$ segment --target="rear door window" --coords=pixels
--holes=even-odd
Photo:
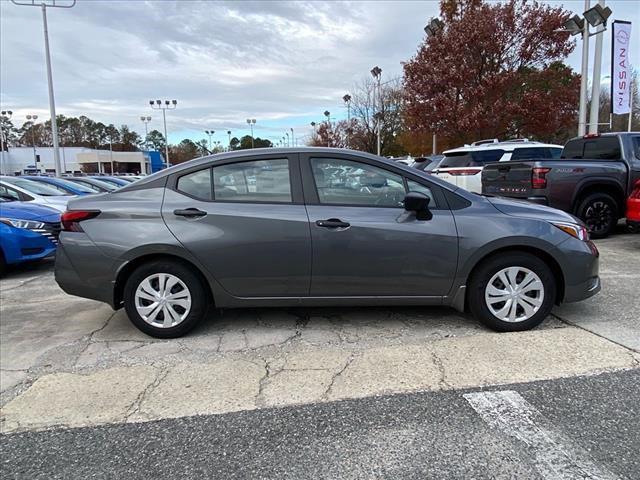
[[[211,168],[206,168],[208,169],[201,170],[182,176],[178,179],[177,188],[178,190],[191,196],[203,200],[212,200]]]
[[[213,167],[214,201],[259,202],[288,203],[292,202],[292,198],[289,165],[288,159],[270,159],[256,161],[240,162]]]
[[[621,159],[621,152],[620,143],[617,137],[608,136],[585,140],[584,147],[583,158],[617,160]]]

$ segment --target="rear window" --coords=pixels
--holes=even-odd
[[[528,147],[526,148],[515,148],[510,159],[513,161],[524,160],[545,160],[558,159],[562,150],[561,148],[539,147]]]
[[[463,167],[482,166],[486,164],[500,161],[505,151],[497,148],[496,150],[465,152],[455,152],[447,153],[438,168],[454,168]]]
[[[621,159],[621,152],[620,143],[617,137],[613,136],[602,136],[604,137],[576,139],[568,142],[565,147],[560,158],[567,159],[592,159],[615,160]]]

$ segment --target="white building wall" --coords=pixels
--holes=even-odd
[[[139,171],[144,172],[147,159],[142,152],[113,152],[112,158],[109,151],[92,149],[83,147],[60,147],[60,157],[63,170],[68,173],[80,172],[83,163],[101,162],[103,165],[110,162],[111,158],[116,162],[140,163]],[[36,147],[35,154],[39,156],[39,161],[36,165],[33,147],[10,147],[8,152],[3,152],[0,173],[7,175],[23,174],[37,170],[41,173],[55,173],[55,163],[52,147]]]

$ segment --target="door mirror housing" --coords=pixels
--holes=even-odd
[[[417,220],[431,220],[432,214],[429,209],[430,198],[425,194],[418,192],[408,192],[404,198],[404,207],[406,211],[415,212]]]

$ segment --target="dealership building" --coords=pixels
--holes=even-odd
[[[60,159],[63,172],[70,174],[93,173],[123,173],[146,174],[155,172],[164,168],[164,160],[160,153],[156,151],[116,152],[80,147],[60,147]],[[5,175],[50,174],[55,174],[55,165],[53,147],[9,147],[8,151],[3,152],[0,164],[0,172]]]

